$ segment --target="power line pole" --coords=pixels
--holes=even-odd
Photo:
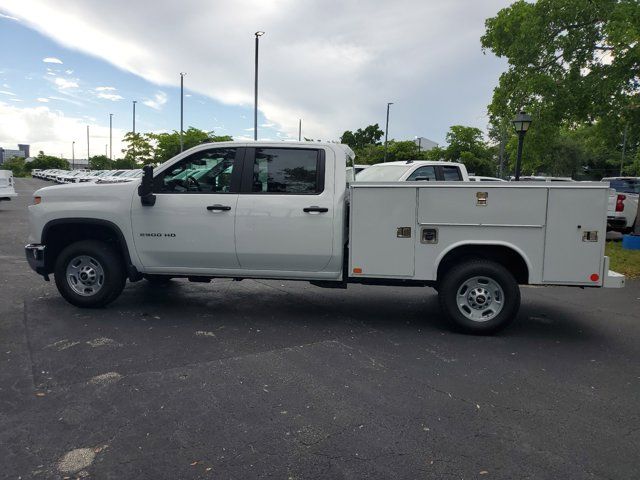
[[[384,158],[383,162],[387,162],[387,146],[388,138],[389,118],[389,114],[390,106],[393,105],[393,102],[389,102],[388,104],[387,102],[386,119],[385,137],[384,148]]]

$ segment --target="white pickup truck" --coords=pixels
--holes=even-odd
[[[291,279],[308,281],[320,287],[345,288],[350,283],[385,285],[432,286],[438,291],[442,309],[454,325],[467,332],[488,333],[505,326],[516,316],[520,302],[519,284],[591,287],[622,287],[625,277],[609,270],[609,260],[604,255],[608,185],[601,183],[537,183],[414,181],[390,182],[352,182],[354,153],[346,146],[328,143],[228,143],[203,144],[179,155],[156,168],[146,167],[143,179],[128,183],[52,186],[36,191],[34,205],[29,207],[30,235],[25,254],[32,268],[46,279],[52,272],[61,295],[71,303],[81,307],[101,307],[117,299],[126,282],[144,278],[157,283],[172,277],[185,277],[193,281],[209,281],[214,277]]]
[[[640,192],[640,177],[606,177],[601,180],[609,183],[612,190],[609,199],[609,203],[607,215],[609,229],[625,233],[630,233],[634,228],[638,213]]]
[[[8,201],[17,196],[14,186],[14,181],[13,172],[9,170],[0,170],[0,201],[6,200]]]

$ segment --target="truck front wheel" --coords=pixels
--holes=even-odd
[[[457,328],[467,333],[478,334],[486,334],[493,333],[505,327],[515,319],[520,305],[520,292],[518,284],[513,276],[505,267],[498,263],[479,259],[465,261],[447,271],[439,287],[439,301],[442,309],[452,324]]]
[[[56,285],[61,295],[70,303],[78,307],[95,308],[104,306],[116,299],[122,291],[126,282],[126,277],[121,257],[112,247],[103,242],[92,240],[84,240],[72,244],[63,249],[56,259],[54,272]]]

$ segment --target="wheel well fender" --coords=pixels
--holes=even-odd
[[[447,270],[464,259],[469,258],[481,258],[491,260],[501,264],[513,274],[519,284],[525,284],[529,283],[532,266],[527,256],[522,250],[515,246],[506,242],[479,242],[477,241],[472,243],[464,242],[459,242],[452,245],[441,253],[437,258],[434,264],[434,271],[436,280],[440,280]]]
[[[140,275],[132,262],[128,246],[122,230],[114,223],[107,220],[88,218],[65,218],[48,221],[42,232],[42,244],[46,245],[45,266],[47,273],[53,272],[56,258],[63,248],[71,243],[82,240],[100,240],[111,244],[121,256],[127,272],[129,279],[133,281],[139,279]]]

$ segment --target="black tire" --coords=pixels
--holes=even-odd
[[[160,287],[164,286],[168,286],[171,282],[172,278],[171,276],[159,275],[145,275],[145,279],[150,285]]]
[[[84,240],[69,245],[61,251],[56,260],[54,270],[56,285],[61,295],[70,303],[76,306],[86,308],[98,308],[106,305],[113,301],[121,294],[126,282],[126,276],[122,258],[111,246],[104,242],[93,240]],[[93,258],[102,270],[103,275],[98,276],[103,280],[101,286],[95,293],[82,295],[76,292],[71,285],[72,281],[67,278],[67,268],[73,260],[83,256]]]
[[[517,282],[512,274],[502,265],[492,261],[477,259],[471,259],[455,266],[446,272],[439,286],[439,303],[444,313],[455,328],[465,333],[476,334],[491,334],[508,326],[516,318],[520,305],[520,290]],[[466,299],[466,303],[459,307],[458,302],[459,293]],[[484,315],[486,312],[486,319],[471,319],[470,315]],[[474,283],[473,279],[479,283],[476,288],[471,288],[467,285]],[[500,288],[495,288],[496,283]],[[494,312],[499,307],[498,313]],[[481,284],[486,281],[490,283]],[[494,309],[493,315],[490,313]]]

